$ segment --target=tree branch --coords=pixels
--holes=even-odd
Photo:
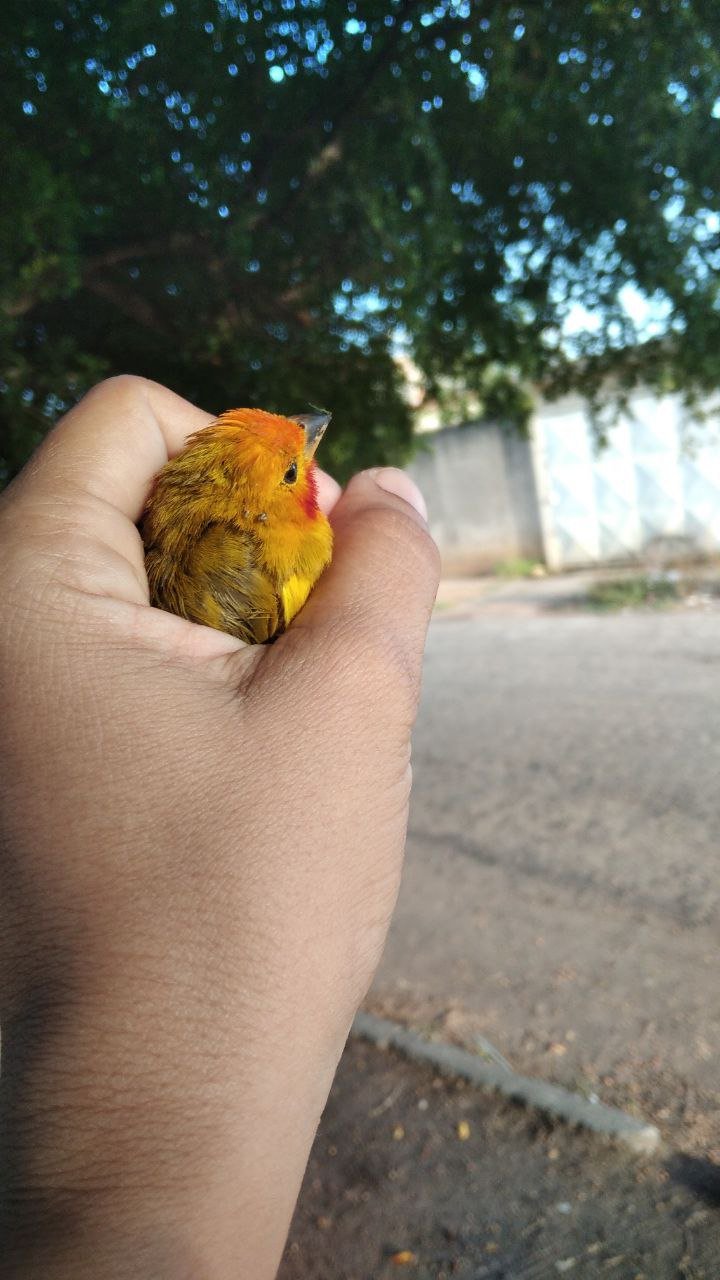
[[[92,293],[115,306],[125,316],[144,327],[168,339],[172,338],[172,332],[160,318],[155,308],[146,298],[117,282],[90,273],[83,280],[84,286]]]
[[[86,258],[83,270],[83,276],[90,273],[134,259],[170,255],[189,248],[198,248],[204,244],[204,238],[196,234],[184,233],[176,233],[171,236],[148,241],[119,246],[104,253]]]
[[[358,108],[373,87],[376,77],[392,58],[401,35],[402,24],[413,11],[423,7],[423,0],[405,0],[395,17],[395,24],[373,58],[368,58],[361,84],[352,86],[344,101],[333,114],[333,137],[308,164],[305,187],[311,182],[318,180],[330,164],[341,157],[341,149],[338,140],[341,128],[348,118],[363,121]],[[278,207],[260,219],[255,229],[263,229],[281,222],[287,210],[296,199],[296,192],[290,192]],[[314,123],[319,121],[327,110],[321,99],[321,109],[308,113],[288,137],[294,141]],[[272,162],[267,160],[260,167],[261,178],[259,185],[268,186]]]
[[[186,233],[176,233],[168,237],[118,246],[103,253],[88,257],[82,262],[80,272],[80,283],[98,294],[99,288],[90,279],[106,268],[137,259],[177,254],[190,248],[197,249],[208,248],[203,237]],[[17,318],[27,313],[44,300],[62,279],[59,262],[48,263],[47,270],[41,274],[32,289],[19,296],[2,302],[2,310],[8,317]]]

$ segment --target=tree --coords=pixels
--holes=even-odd
[[[720,381],[718,163],[720,136],[720,8],[708,0],[543,0],[518,6],[499,0],[56,0],[5,0],[0,141],[5,157],[0,239],[0,408],[4,424],[0,468],[12,472],[54,417],[101,375],[128,369],[159,379],[212,410],[244,402],[291,412],[321,402],[336,414],[322,457],[342,475],[368,461],[403,459],[411,446],[411,420],[393,350],[402,345],[423,372],[428,395],[441,395],[448,384],[470,388],[488,412],[523,421],[529,382],[552,393],[575,385],[592,396],[606,376],[694,393]],[[622,305],[629,284],[653,301],[660,332],[648,338]],[[584,330],[569,338],[565,325],[578,302],[594,314]]]

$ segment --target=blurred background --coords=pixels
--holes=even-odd
[[[336,417],[324,456],[342,477],[367,460],[404,461],[413,449],[413,426],[492,418],[506,431],[527,429],[537,401],[575,390],[589,399],[596,434],[607,434],[597,409],[610,389],[620,401],[637,385],[700,403],[717,387],[720,365],[718,155],[720,120],[717,7],[701,0],[497,2],[401,0],[182,0],[115,0],[104,7],[88,0],[6,0],[0,53],[4,192],[0,227],[2,475],[11,474],[55,417],[99,377],[127,370],[154,377],[214,411],[240,402],[289,411],[310,401],[331,406]]]
[[[13,476],[51,424],[99,378],[125,371],[153,377],[213,412],[243,404],[289,413],[324,404],[334,412],[320,461],[341,479],[368,463],[407,463],[425,491],[446,570],[428,644],[406,875],[393,930],[367,1010],[657,1124],[665,1145],[639,1161],[562,1127],[552,1115],[522,1112],[353,1039],[314,1151],[282,1274],[290,1278],[478,1277],[616,1276],[626,1280],[715,1277],[720,1266],[719,946],[720,896],[718,561],[720,546],[720,8],[709,0],[437,0],[6,0],[1,20],[0,485]]]

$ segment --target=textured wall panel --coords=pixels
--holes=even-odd
[[[632,402],[632,410],[610,433],[609,446],[598,451],[587,415],[580,401],[569,400],[542,407],[535,419],[533,452],[547,562],[554,568],[568,568],[597,563],[622,562],[664,551],[710,552],[720,550],[720,445],[716,419],[689,433],[679,398],[638,394]]]

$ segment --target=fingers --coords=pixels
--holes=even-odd
[[[418,684],[425,635],[437,588],[439,573],[439,555],[426,527],[424,499],[408,476],[392,468],[381,468],[355,476],[331,512],[336,537],[332,563],[315,588],[298,620],[304,631],[325,640],[356,646],[361,660],[371,663],[375,658],[407,673],[412,688]]]
[[[127,375],[109,379],[95,387],[51,432],[21,477],[18,488],[40,485],[67,498],[80,491],[101,499],[119,510],[134,523],[140,516],[153,478],[163,465],[180,451],[191,434],[209,424],[214,418],[159,384],[142,378]],[[330,475],[317,471],[321,508],[328,514],[340,495],[340,488]]]
[[[158,384],[132,376],[122,376],[100,383],[65,417],[49,435],[21,477],[19,486],[37,486],[71,499],[73,494],[85,493],[101,499],[119,510],[134,522],[139,518],[153,477],[169,458],[180,450],[189,435],[209,423],[212,417]]]
[[[342,492],[341,487],[334,479],[325,472],[317,468],[315,472],[318,488],[318,499],[320,507],[326,515],[329,515],[335,506]]]

